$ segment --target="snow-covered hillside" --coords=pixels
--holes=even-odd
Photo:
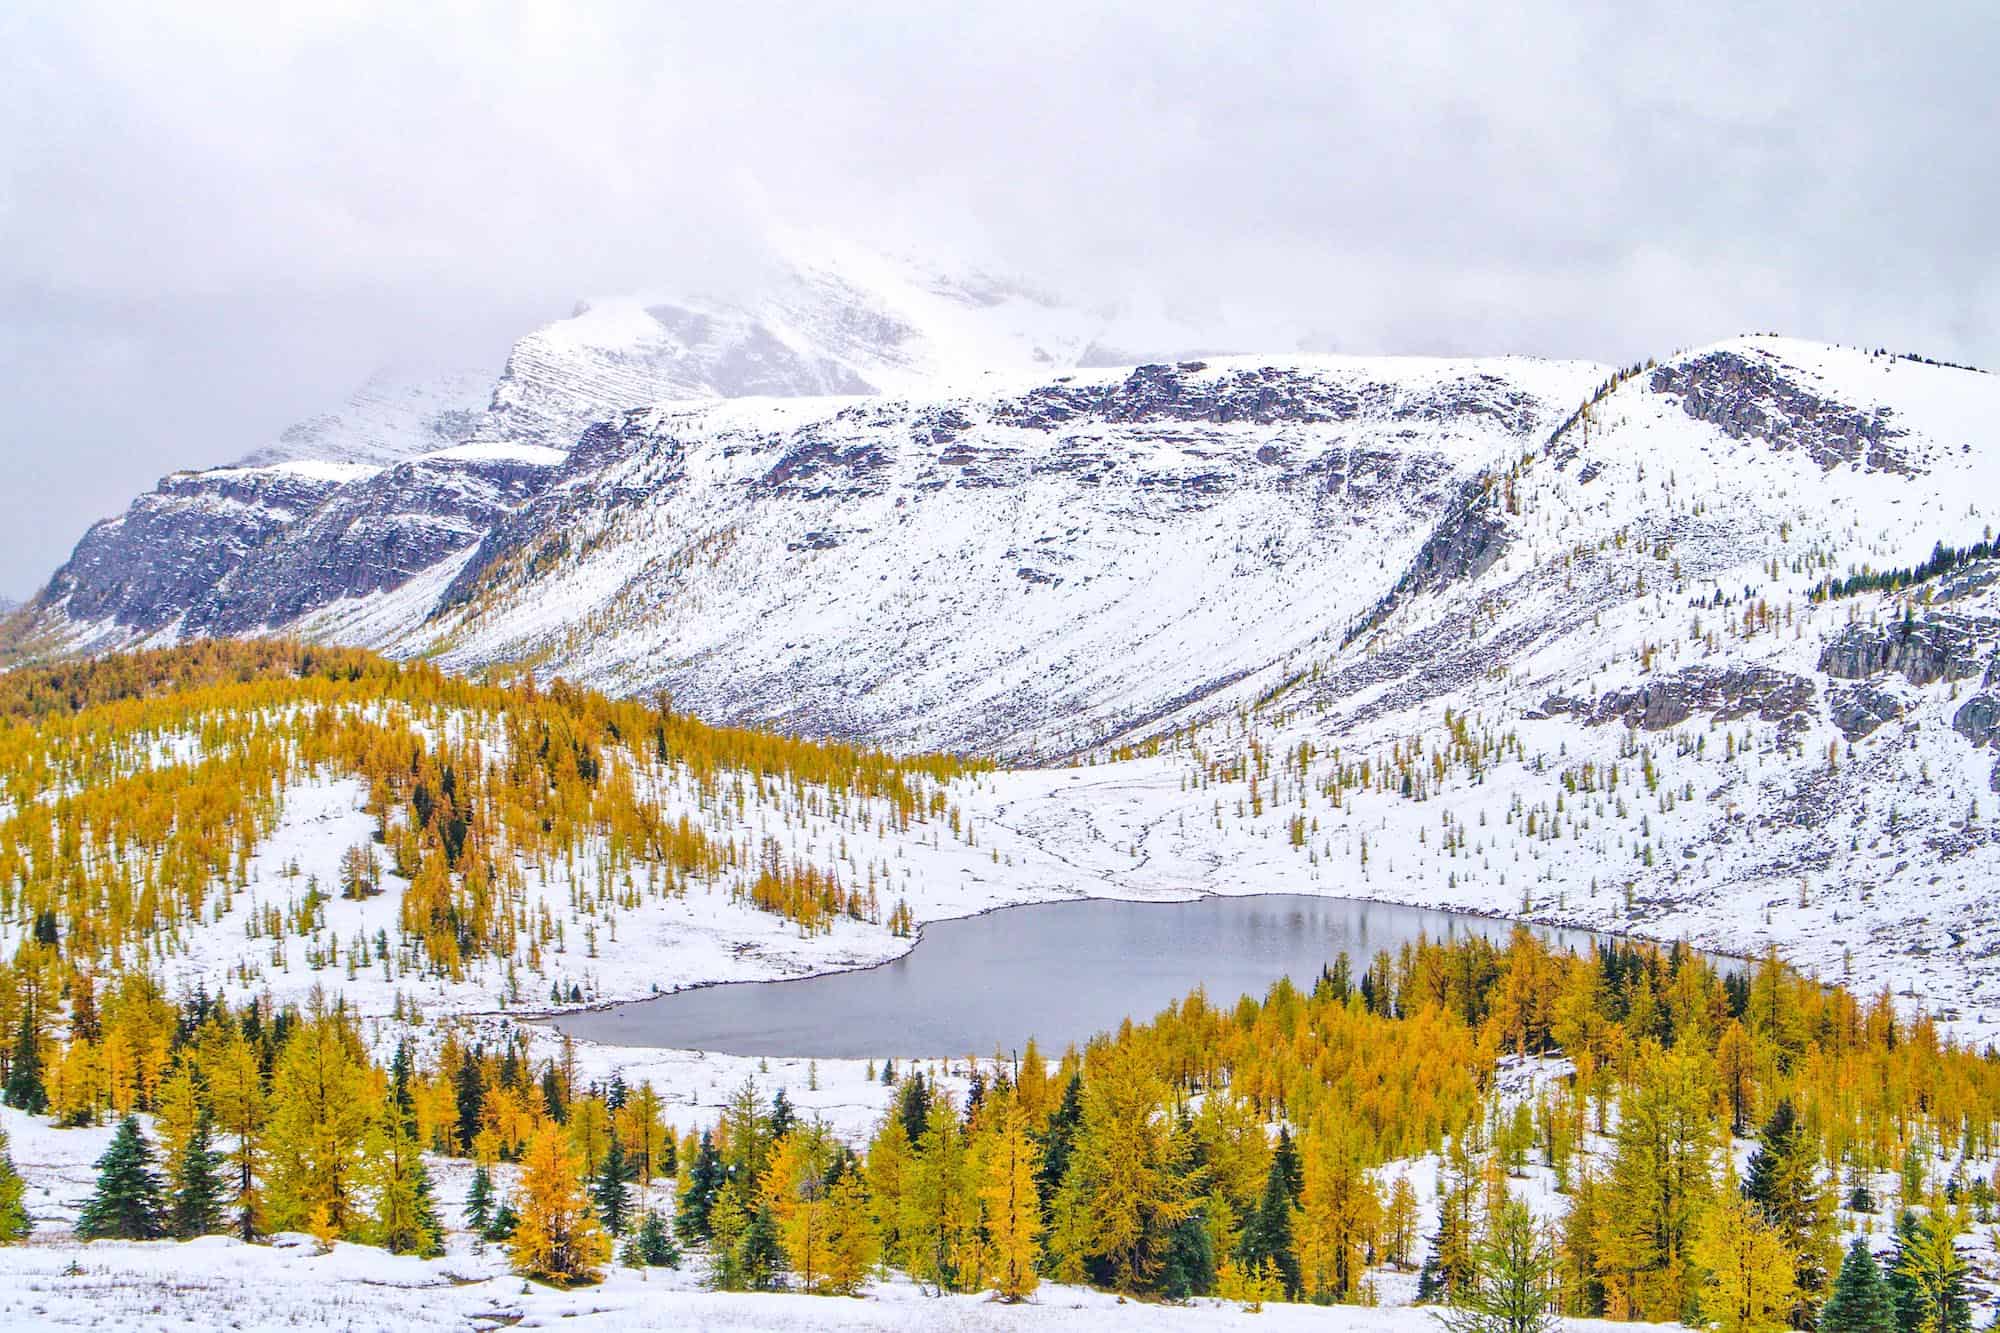
[[[301,421],[285,430],[276,441],[252,450],[233,463],[238,468],[267,468],[278,464],[309,462],[387,466],[416,455],[451,446],[464,440],[478,423],[491,395],[490,373],[464,369],[433,371],[390,367],[374,375],[338,410]]]
[[[1138,897],[1305,888],[1625,929],[1745,952],[1775,942],[1800,963],[1927,998],[1978,1032],[2000,1019],[2000,915],[1989,900],[2000,857],[2000,560],[1933,565],[1906,588],[1827,586],[1988,540],[2000,503],[2000,379],[1912,358],[1764,337],[1738,338],[1616,375],[1574,362],[1222,358],[1120,370],[1004,371],[969,382],[955,370],[1010,344],[998,315],[975,338],[942,316],[901,366],[938,379],[918,393],[870,360],[872,398],[765,397],[635,407],[589,428],[572,449],[480,439],[388,469],[313,462],[181,476],[90,536],[26,621],[46,646],[279,628],[472,666],[512,660],[637,696],[665,689],[700,713],[917,747],[952,746],[1044,760],[1088,752],[1096,768],[1004,773],[962,797],[968,815],[1004,844],[1002,869],[910,898],[919,920],[1002,902],[1083,893]],[[557,339],[602,346],[603,307]],[[860,352],[828,357],[865,379]]]
[[[1049,755],[1136,724],[1293,653],[1359,614],[1415,554],[1432,520],[1480,471],[1542,438],[1599,373],[1593,366],[1520,360],[1449,362],[1317,358],[1276,363],[1236,359],[1074,374],[973,396],[639,410],[587,433],[549,489],[498,527],[443,599],[441,612],[388,647],[433,653],[455,666],[517,659],[628,695],[664,688],[703,714],[916,746]]]
[[[763,282],[753,294],[622,295],[579,304],[574,314],[519,339],[500,373],[383,371],[336,411],[302,422],[223,469],[172,473],[124,514],[94,526],[36,600],[34,614],[9,637],[14,649],[46,653],[283,628],[332,601],[398,593],[395,609],[342,607],[326,622],[350,638],[390,641],[431,608],[420,594],[458,571],[439,567],[468,553],[517,495],[464,500],[445,486],[442,513],[428,513],[422,477],[408,499],[403,465],[472,462],[454,448],[478,445],[519,463],[519,450],[566,452],[589,426],[640,405],[736,398],[939,393],[1010,373],[1052,374],[1081,365],[1123,364],[1202,348],[1205,339],[1179,324],[1076,309],[986,273],[883,255],[814,233],[774,233]],[[324,547],[330,525],[347,529],[349,551],[364,549],[372,576],[304,579],[297,559],[253,560],[249,553],[311,518],[317,530],[285,533],[287,550]],[[386,502],[396,517],[352,529],[355,513],[379,515]]]

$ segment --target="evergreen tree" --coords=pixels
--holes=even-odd
[[[81,1239],[119,1239],[146,1240],[160,1238],[164,1232],[159,1180],[152,1169],[153,1154],[135,1116],[128,1114],[120,1123],[108,1148],[96,1164],[99,1173],[94,1191],[81,1212],[74,1233]]]
[[[784,1256],[778,1226],[769,1207],[760,1204],[751,1215],[736,1257],[736,1273],[743,1290],[764,1291],[773,1289],[784,1264]]]
[[[1449,1304],[1461,1289],[1468,1287],[1474,1278],[1473,1257],[1474,1234],[1472,1160],[1465,1139],[1461,1135],[1448,1144],[1438,1183],[1439,1223],[1419,1273],[1417,1300],[1419,1304]]]
[[[612,1237],[622,1236],[627,1228],[630,1203],[628,1183],[632,1174],[620,1140],[613,1135],[593,1187],[592,1194],[599,1218]]]
[[[32,1000],[23,1009],[4,1086],[0,1088],[0,1099],[5,1105],[37,1115],[47,1113],[48,1105],[42,1074],[39,1029],[35,1005]]]
[[[648,1209],[633,1237],[639,1258],[647,1267],[679,1268],[682,1256],[659,1212]]]
[[[1287,1300],[1298,1300],[1301,1290],[1301,1272],[1293,1237],[1292,1216],[1293,1208],[1282,1162],[1274,1158],[1267,1172],[1265,1187],[1259,1204],[1246,1225],[1239,1248],[1239,1258],[1245,1271],[1257,1272],[1268,1264],[1277,1277]]]
[[[1894,1305],[1898,1329],[1916,1331],[1921,1320],[1920,1303],[1921,1298],[1915,1278],[1906,1270],[1904,1259],[1921,1239],[1921,1227],[1918,1215],[1906,1208],[1898,1218],[1895,1248],[1884,1267],[1884,1278]]]
[[[1971,1327],[1971,1306],[1966,1284],[1968,1265],[1956,1248],[1957,1222],[1947,1214],[1935,1211],[1914,1224],[1904,1235],[1899,1237],[1896,1272],[1908,1282],[1910,1320],[1903,1327],[1923,1333],[1966,1333]]]
[[[460,1151],[469,1153],[480,1128],[485,1093],[483,1075],[474,1052],[466,1051],[453,1078],[455,1104],[457,1141]]]
[[[0,1129],[0,1245],[18,1243],[32,1231],[32,1222],[25,1208],[25,1183],[9,1157],[7,1139],[4,1129]]]
[[[520,1220],[511,1200],[502,1199],[496,1206],[490,1226],[483,1232],[483,1238],[489,1241],[498,1242],[511,1240],[518,1229]]]
[[[1169,1233],[1161,1261],[1157,1285],[1160,1296],[1170,1301],[1184,1301],[1214,1292],[1217,1277],[1214,1246],[1205,1214],[1198,1210],[1182,1218]]]
[[[1831,1198],[1819,1179],[1819,1145],[1796,1115],[1790,1098],[1781,1098],[1760,1134],[1760,1147],[1752,1154],[1743,1186],[1744,1197],[1757,1205],[1776,1230],[1792,1259],[1798,1291],[1793,1321],[1803,1326],[1826,1286],[1827,1271],[1833,1256]]]
[[[1042,1160],[1037,1173],[1037,1186],[1046,1218],[1067,1172],[1082,1119],[1082,1079],[1073,1073],[1065,1085],[1062,1096],[1041,1137]]]
[[[1454,1306],[1443,1317],[1444,1325],[1455,1333],[1537,1333],[1557,1327],[1560,1322],[1554,1310],[1558,1261],[1546,1236],[1524,1203],[1511,1199],[1502,1204],[1486,1235],[1472,1247],[1472,1276],[1452,1298]]]
[[[718,1195],[726,1181],[725,1167],[714,1145],[712,1132],[704,1130],[690,1171],[688,1185],[680,1195],[674,1221],[675,1229],[683,1241],[691,1244],[708,1240],[712,1233],[712,1212]]]
[[[1822,1333],[1897,1333],[1896,1309],[1892,1292],[1864,1237],[1855,1237],[1844,1257],[1830,1295],[1820,1314],[1819,1327]]]
[[[1278,1141],[1273,1152],[1274,1163],[1280,1170],[1291,1204],[1296,1208],[1300,1203],[1305,1180],[1303,1165],[1296,1146],[1288,1127],[1281,1125]]]
[[[220,1233],[226,1224],[224,1204],[227,1187],[224,1177],[224,1157],[213,1148],[211,1120],[204,1108],[198,1115],[191,1134],[170,1165],[169,1176],[172,1192],[169,1226],[174,1237],[185,1239]]]
[[[921,1142],[929,1118],[930,1097],[922,1072],[913,1069],[910,1075],[899,1088],[897,1107],[909,1143],[914,1146]]]
[[[775,1092],[768,1120],[769,1134],[773,1141],[782,1139],[790,1133],[796,1122],[796,1114],[789,1100],[785,1089],[781,1087]]]
[[[482,1236],[492,1224],[494,1199],[491,1173],[483,1163],[476,1168],[468,1191],[465,1208],[466,1228]]]

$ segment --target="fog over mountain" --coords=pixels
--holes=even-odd
[[[1755,329],[1984,363],[2000,360],[1992,177],[1994,21],[1976,5],[1827,13],[1821,6],[1696,4],[1658,21],[1619,20],[1554,4],[1337,10],[1276,4],[1220,22],[1198,6],[1018,6],[984,17],[900,4],[789,13],[755,7],[519,4],[474,12],[366,3],[323,14],[223,5],[144,12],[89,2],[12,8],[0,20],[9,76],[1,82],[0,377],[15,484],[0,493],[0,584],[24,596],[58,564],[89,521],[115,512],[167,470],[239,458],[342,402],[384,368],[497,373],[513,340],[588,298],[640,290],[756,292],[769,276],[763,239],[774,222],[808,224],[966,269],[1007,272],[1072,306],[1133,308],[1220,333],[1231,350],[1541,354],[1616,362]]]

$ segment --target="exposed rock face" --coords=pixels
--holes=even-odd
[[[456,459],[446,456],[411,461],[343,489],[308,517],[253,552],[192,609],[185,626],[190,633],[230,635],[277,627],[341,600],[399,588],[410,579],[478,542],[501,518],[540,491],[551,475],[553,461],[507,457]]]
[[[1898,672],[1913,685],[1922,686],[1938,680],[1964,680],[1985,671],[1989,646],[2000,631],[2000,620],[1935,613],[1910,621],[1874,627],[1857,625],[1847,627],[1822,651],[1817,669],[1839,679],[1859,680],[1889,672]]]
[[[1648,731],[1664,730],[1702,712],[1726,722],[1753,715],[1766,722],[1782,723],[1799,718],[1813,706],[1813,682],[1799,676],[1762,667],[1720,670],[1695,666],[1635,689],[1609,692],[1593,701],[1551,697],[1540,708],[1545,715],[1568,714],[1590,726],[1617,722]]]
[[[1653,370],[1649,385],[1655,393],[1676,395],[1687,415],[1715,426],[1734,439],[1759,441],[1779,450],[1801,449],[1823,468],[1858,462],[1875,471],[1904,472],[1909,469],[1893,442],[1901,436],[1886,407],[1867,412],[1819,397],[1779,372],[1771,361],[1730,351],[1715,351],[1683,364],[1662,365]]]
[[[1410,395],[1400,386],[1384,383],[1335,382],[1287,367],[1265,366],[1206,376],[1207,362],[1141,365],[1120,382],[1077,386],[1059,383],[1034,390],[995,414],[998,422],[1049,431],[1087,418],[1116,423],[1164,422],[1329,424],[1363,417],[1440,421],[1450,418],[1488,417],[1507,430],[1520,432],[1540,407],[1531,396],[1491,374],[1439,394]]]
[[[1885,723],[1903,715],[1904,705],[1896,696],[1871,684],[1859,683],[1829,691],[1828,710],[1830,720],[1852,741],[1869,735]]]
[[[1975,746],[1991,744],[2000,749],[2000,697],[1987,692],[1974,696],[1963,704],[1954,715],[1952,725],[1954,730],[1965,737]]]
[[[1345,642],[1351,642],[1381,622],[1404,600],[1421,592],[1436,591],[1457,580],[1475,578],[1492,566],[1506,550],[1507,530],[1502,517],[1495,512],[1493,490],[1489,478],[1481,476],[1466,481],[1394,587],[1345,633]]]
[[[108,621],[124,629],[152,633],[165,629],[200,604],[246,557],[324,503],[342,484],[340,477],[276,468],[173,474],[121,516],[93,525],[68,562],[53,575],[43,601],[63,601],[72,620]]]

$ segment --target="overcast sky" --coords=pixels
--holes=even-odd
[[[1252,329],[1314,330],[1320,343],[1352,351],[1516,351],[1626,360],[1755,328],[2000,364],[1999,20],[1991,3],[1364,4],[990,4],[797,4],[174,4],[15,0],[0,18],[0,593],[29,594],[83,531],[174,467],[228,460],[339,400],[384,362],[494,366],[512,338],[591,294],[753,281],[748,238],[773,217],[995,262],[1075,301],[1163,300]]]

